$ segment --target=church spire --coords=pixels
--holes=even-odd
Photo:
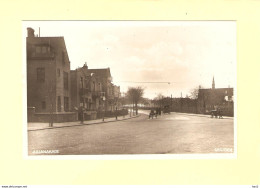
[[[214,77],[213,75],[212,88],[213,89],[215,89],[215,84]]]

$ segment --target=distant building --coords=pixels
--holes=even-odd
[[[33,108],[35,113],[39,115],[39,113],[47,113],[61,114],[66,112],[70,112],[70,71],[70,63],[64,39],[63,37],[35,37],[33,28],[27,28],[28,34],[26,39],[27,59],[27,104],[28,108]],[[71,120],[74,118],[69,115],[64,118],[64,119],[57,117],[59,120],[56,121],[64,121]],[[41,120],[45,122],[46,117]]]
[[[217,108],[221,108],[223,112],[223,114],[233,116],[233,92],[233,88],[215,88],[215,81],[213,76],[212,87],[211,89],[199,89],[197,105],[198,112],[201,113],[208,113],[212,110],[216,109]]]
[[[100,79],[102,87],[102,91],[104,96],[102,99],[103,99],[104,107],[106,111],[114,111],[116,108],[117,102],[116,102],[120,95],[120,87],[116,86],[113,84],[112,83],[112,77],[110,72],[110,68],[105,68],[107,69],[88,69],[88,71],[91,75],[93,73]]]
[[[105,69],[89,69],[86,63],[84,66],[70,71],[71,78],[70,83],[71,81],[71,105],[73,109],[77,109],[83,105],[86,110],[85,119],[95,119],[95,113],[99,113],[98,116],[104,111],[113,111],[117,109],[115,108],[120,106],[118,100],[120,96],[120,87],[113,84],[111,74],[109,68]]]
[[[86,110],[85,114],[84,119],[96,119],[96,112],[102,110],[103,101],[102,97],[104,94],[103,95],[102,84],[101,79],[94,73],[90,73],[86,64],[84,64],[84,66],[75,70],[71,70],[70,72],[71,76],[71,104],[74,109],[85,106],[84,107],[85,111]]]
[[[121,93],[120,92],[120,86],[117,86],[113,84],[112,87],[112,89],[114,97],[114,103],[113,110],[115,110],[115,108],[119,109],[120,107],[121,109],[122,105],[120,102]]]
[[[187,97],[185,98],[180,97],[182,98],[171,98],[173,99],[168,98],[168,104],[170,104],[171,108],[171,110],[177,112],[194,113],[198,113],[197,110],[197,100],[195,99],[191,99]]]

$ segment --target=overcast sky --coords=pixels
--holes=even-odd
[[[160,93],[166,96],[180,97],[182,92],[183,97],[189,94],[190,90],[200,85],[206,88],[211,88],[213,75],[215,79],[216,88],[231,87],[235,87],[236,59],[236,26],[235,22],[227,21],[203,21],[199,22],[191,21],[180,22],[172,21],[82,21],[59,22],[55,21],[27,21],[22,23],[25,37],[26,35],[26,28],[31,27],[35,30],[35,34],[39,33],[40,26],[40,36],[64,36],[72,70],[83,65],[86,61],[89,68],[110,68],[113,79],[113,83],[121,87],[121,92],[126,92],[129,86],[141,86],[145,88],[145,97],[153,98]],[[170,84],[166,83],[158,83],[161,82],[170,82]]]

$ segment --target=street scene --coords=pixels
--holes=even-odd
[[[190,22],[162,21],[63,21],[44,22],[38,21],[27,21],[23,23],[24,34],[26,41],[26,69],[27,105],[25,109],[27,113],[27,123],[28,155],[85,155],[140,154],[195,154],[234,153],[235,137],[235,97],[236,47],[236,25],[231,21],[216,22],[188,21]]]
[[[218,119],[205,116],[192,115],[188,114],[174,113],[159,116],[154,119],[149,119],[146,112],[141,112],[138,117],[123,121],[112,122],[100,124],[92,124],[80,126],[75,126],[53,129],[49,129],[34,131],[29,131],[29,154],[37,150],[48,150],[53,149],[58,150],[60,155],[67,154],[71,155],[104,154],[184,154],[227,153],[232,153],[234,148],[234,137],[233,118]],[[222,151],[219,149],[225,149],[228,151]]]

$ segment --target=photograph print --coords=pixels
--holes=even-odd
[[[27,156],[64,155],[97,155],[178,154],[234,154],[236,150],[235,112],[236,96],[236,22],[232,21],[23,21],[24,60],[26,83],[26,102],[24,108],[26,112]]]

